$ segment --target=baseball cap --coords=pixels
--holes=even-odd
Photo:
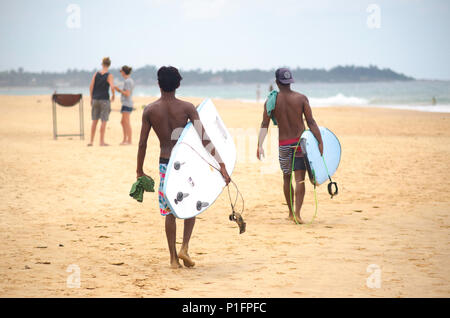
[[[275,75],[276,78],[279,82],[283,84],[287,84],[294,83],[294,80],[291,71],[287,68],[280,68],[276,70]]]

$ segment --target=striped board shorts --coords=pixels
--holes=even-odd
[[[172,212],[167,202],[167,198],[163,192],[164,185],[165,175],[167,168],[167,163],[162,163],[160,160],[159,169],[160,181],[158,193],[159,203],[160,213],[162,216],[166,216],[172,213]]]
[[[304,160],[304,156],[299,145],[295,154],[294,167],[292,167],[292,159],[294,154],[294,151],[298,143],[298,139],[294,139],[292,140],[287,140],[281,141],[280,139],[279,146],[279,157],[280,167],[284,175],[290,175],[292,172],[292,168],[294,171],[299,170],[306,170],[306,166]]]

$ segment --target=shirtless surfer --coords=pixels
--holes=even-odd
[[[220,170],[227,184],[231,181],[221,157],[207,137],[197,111],[193,104],[180,100],[175,97],[175,91],[180,86],[180,82],[182,78],[176,68],[171,66],[167,67],[164,66],[159,69],[157,74],[161,95],[159,99],[147,106],[144,110],[142,118],[142,123],[137,160],[137,178],[145,175],[143,171],[143,164],[146,153],[147,142],[150,130],[153,127],[160,142],[160,150],[159,169],[160,175],[159,198],[159,205],[161,215],[165,216],[165,227],[170,255],[171,268],[177,268],[181,267],[178,259],[182,259],[185,267],[193,267],[195,264],[191,259],[188,253],[188,245],[195,222],[195,217],[184,220],[184,228],[183,241],[180,252],[176,254],[176,219],[169,207],[163,189],[165,175],[171,152],[177,141],[179,134],[174,137],[174,131],[180,131],[185,127],[189,120],[193,123],[203,142],[204,147],[212,154],[220,165]]]
[[[291,71],[286,68],[280,68],[275,73],[276,81],[279,91],[276,97],[275,107],[268,112],[268,99],[264,105],[263,117],[258,140],[257,157],[260,161],[264,154],[263,145],[271,119],[278,124],[279,132],[279,160],[281,169],[283,173],[283,178],[284,184],[283,188],[286,201],[289,208],[289,219],[294,220],[290,195],[293,191],[291,180],[292,170],[294,170],[295,178],[295,200],[292,198],[293,206],[295,201],[295,216],[299,223],[304,223],[300,217],[300,213],[305,193],[305,188],[304,181],[306,168],[302,152],[299,146],[295,154],[294,167],[292,168],[292,160],[296,146],[301,135],[305,129],[303,119],[303,115],[309,128],[319,142],[319,149],[322,156],[323,154],[323,145],[321,135],[318,126],[313,117],[307,96],[291,90],[290,84],[294,82]]]

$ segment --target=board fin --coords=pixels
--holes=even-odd
[[[197,201],[196,207],[199,212],[202,208],[209,206],[209,203],[207,202]]]
[[[183,200],[184,198],[189,196],[189,193],[186,193],[178,192],[176,198],[177,199],[174,199],[175,204],[177,204]]]

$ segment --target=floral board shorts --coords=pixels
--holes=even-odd
[[[165,175],[167,169],[168,159],[162,158],[160,158],[159,169],[160,181],[158,193],[159,203],[160,213],[162,216],[166,216],[172,213],[172,212],[167,202],[168,200],[164,193],[163,192],[164,185]]]

